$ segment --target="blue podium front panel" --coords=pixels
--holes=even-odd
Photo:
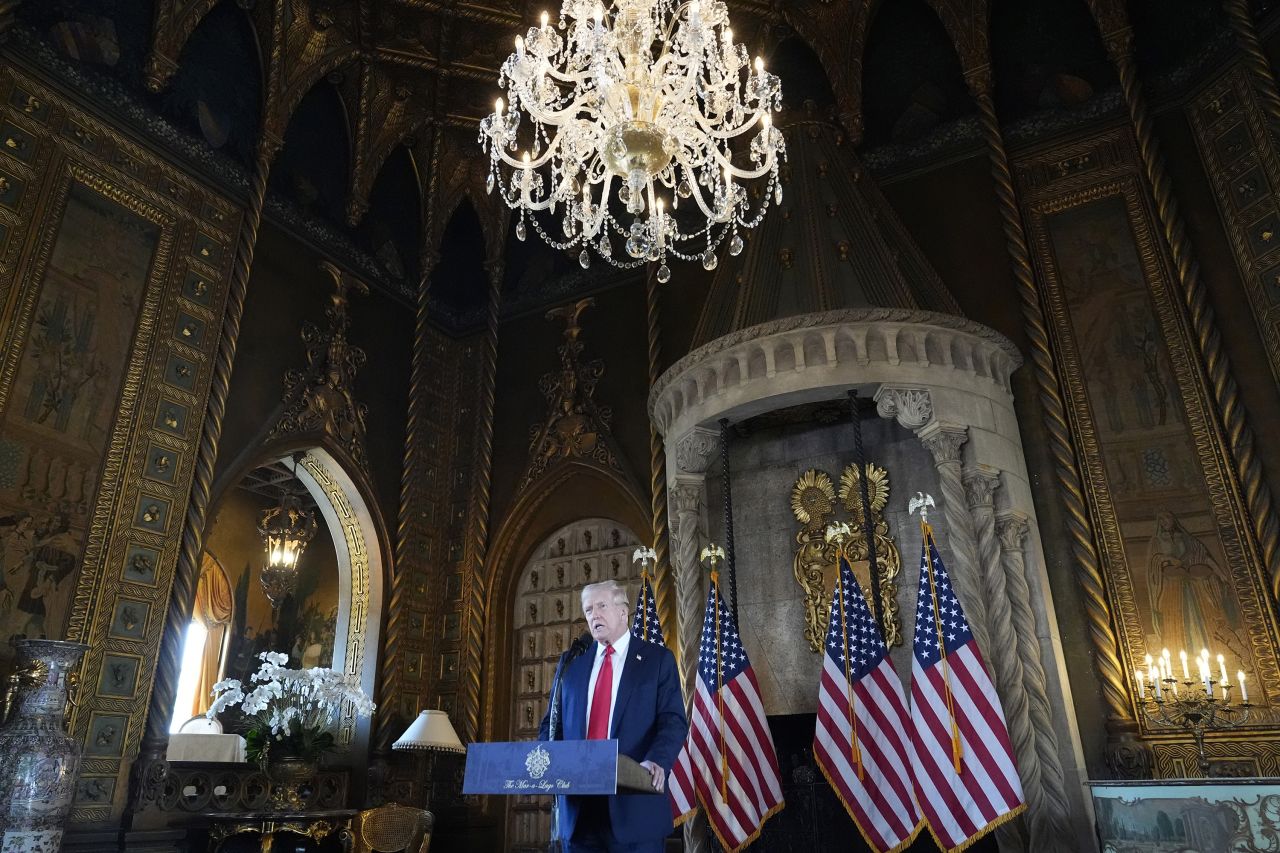
[[[578,741],[476,743],[468,745],[463,790],[463,794],[536,794],[611,795],[616,793],[618,752],[618,742],[614,740],[582,740]]]

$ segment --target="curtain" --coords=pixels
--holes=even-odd
[[[201,623],[207,631],[202,663],[192,708],[192,716],[205,713],[211,704],[213,685],[219,680],[223,664],[224,653],[233,610],[233,595],[227,576],[215,558],[206,552],[202,559],[202,570],[198,581],[192,621]]]

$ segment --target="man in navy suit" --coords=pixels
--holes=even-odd
[[[688,726],[674,657],[667,648],[631,635],[628,624],[631,614],[625,590],[614,580],[587,585],[582,592],[582,609],[594,644],[563,667],[558,739],[617,739],[620,753],[632,757],[650,772],[656,791],[665,792],[666,779],[687,737]],[[601,797],[562,797],[559,831],[569,853],[659,853],[673,825],[668,797],[642,794]],[[548,738],[550,709],[541,724],[540,739]]]

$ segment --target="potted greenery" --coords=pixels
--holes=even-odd
[[[376,707],[354,678],[329,668],[287,669],[288,655],[278,652],[264,652],[257,656],[263,662],[250,679],[250,691],[240,680],[228,679],[213,685],[214,700],[206,715],[211,718],[238,704],[246,719],[246,756],[266,772],[273,783],[272,804],[278,807],[299,807],[305,799],[299,788],[315,776],[322,757],[336,748],[334,732],[343,703],[349,703],[357,716],[368,717]]]

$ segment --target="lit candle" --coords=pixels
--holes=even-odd
[[[502,116],[504,108],[504,102],[502,98],[497,98],[495,102],[495,113],[498,117]]]
[[[1225,686],[1228,684],[1228,679],[1227,672],[1225,668],[1225,662],[1224,655],[1219,654],[1217,657],[1218,664],[1219,662],[1221,684]]]
[[[1212,689],[1211,670],[1209,666],[1207,657],[1201,660],[1201,675],[1204,685],[1206,696],[1212,697]]]
[[[1137,668],[1135,673],[1140,701],[1145,699],[1145,685],[1143,671],[1141,668]]]
[[[1188,657],[1185,650],[1180,650],[1180,659],[1182,667],[1184,680],[1190,681],[1188,666]]]
[[[541,27],[545,29],[549,23],[549,14],[544,10],[541,14],[540,20],[541,24]]]
[[[522,36],[517,35],[515,38],[515,45],[517,57],[523,60],[525,53],[525,44]]]
[[[1242,669],[1237,672],[1237,679],[1241,692],[1241,700],[1244,704],[1248,702],[1248,697],[1245,674]]]

